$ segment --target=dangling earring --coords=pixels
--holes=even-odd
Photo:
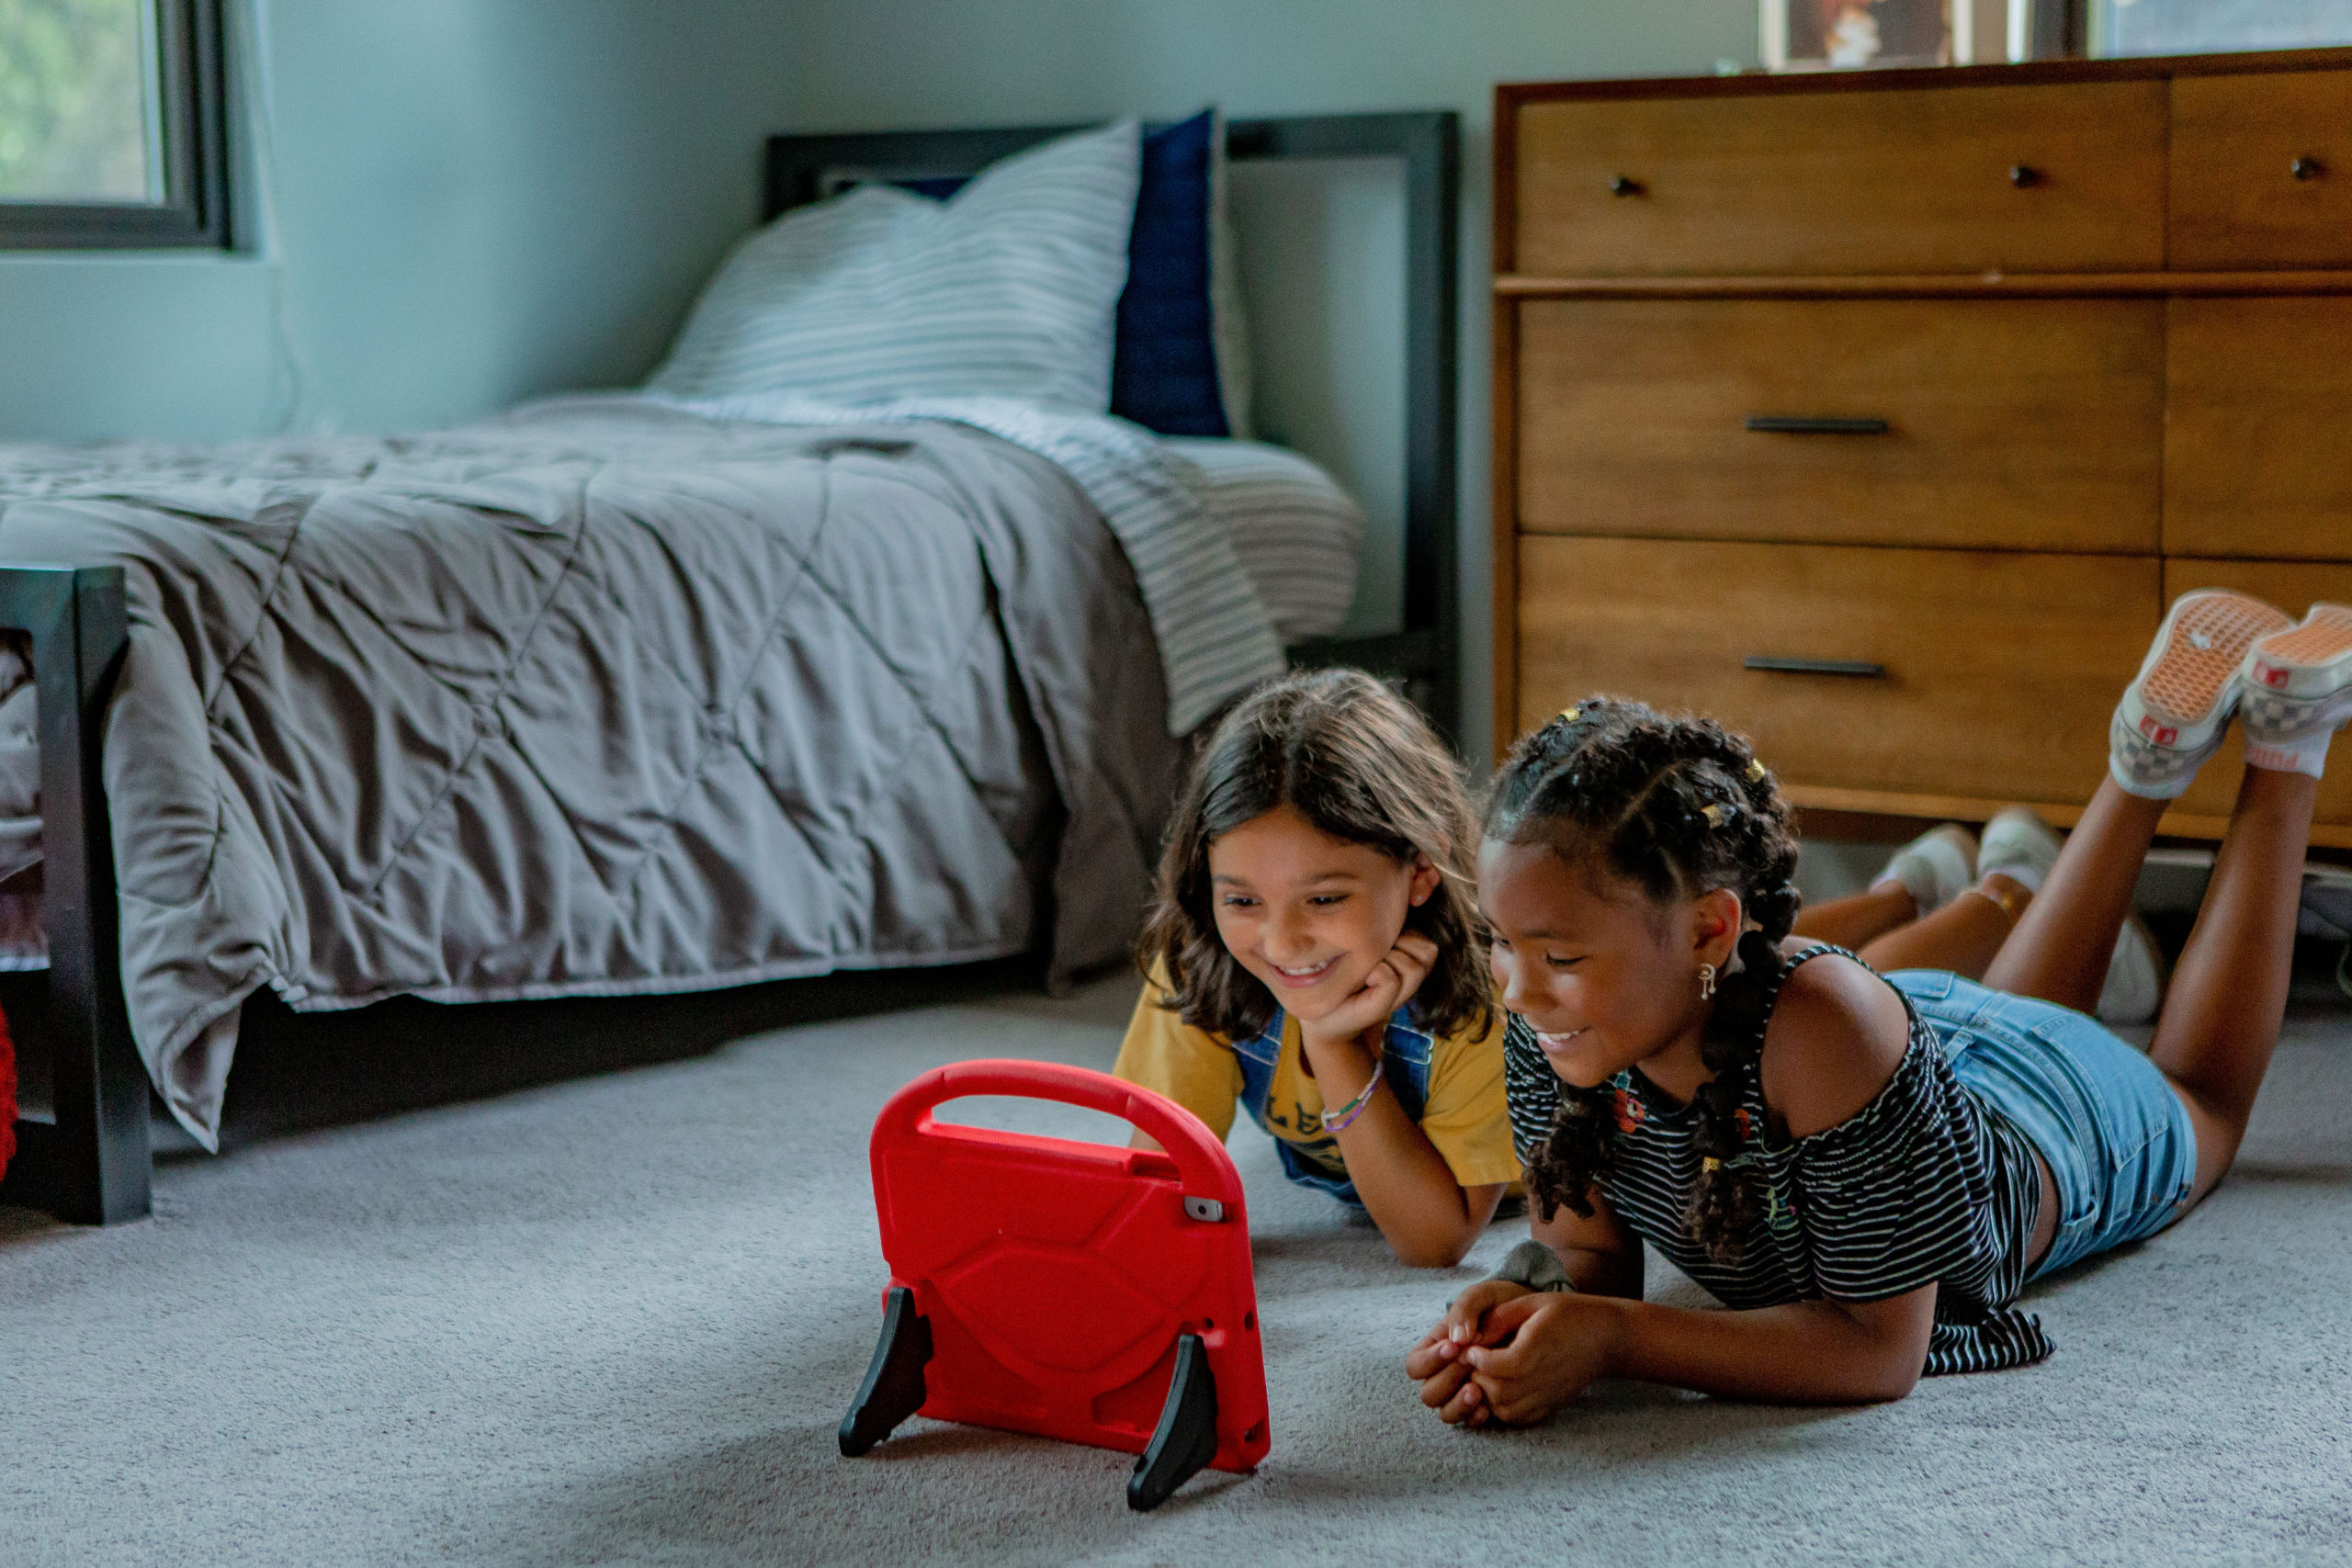
[[[1702,964],[1699,974],[1701,1000],[1705,1001],[1711,999],[1716,989],[1715,980],[1716,969],[1713,964]]]

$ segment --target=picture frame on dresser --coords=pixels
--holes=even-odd
[[[2173,594],[2204,584],[2256,591],[2297,614],[2313,601],[2352,602],[2352,480],[2330,457],[2352,445],[2352,50],[1703,79],[1503,85],[1495,99],[1495,729],[1499,743],[1594,689],[1710,712],[1752,735],[1803,808],[1975,820],[2015,800],[2071,823],[2102,774],[2107,716]],[[2167,834],[2218,838],[2234,770],[2219,766],[2165,820]],[[2326,780],[2313,843],[2352,850],[2352,775]]]
[[[1758,0],[1759,57],[1766,71],[1780,72],[1989,63],[2062,58],[2086,52],[2087,0]]]

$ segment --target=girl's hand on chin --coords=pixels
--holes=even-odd
[[[1355,1040],[1385,1024],[1389,1017],[1410,998],[1433,969],[1439,953],[1435,942],[1422,934],[1408,931],[1402,932],[1385,956],[1369,970],[1359,988],[1314,1021],[1301,1016],[1302,1043],[1313,1045]]]
[[[1538,1423],[1585,1391],[1608,1367],[1617,1319],[1611,1302],[1568,1292],[1520,1295],[1498,1304],[1487,1313],[1480,1339],[1462,1355],[1469,1369],[1467,1380],[1439,1413],[1450,1422],[1469,1426],[1495,1424],[1520,1426]]]

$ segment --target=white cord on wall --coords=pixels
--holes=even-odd
[[[252,247],[267,272],[267,309],[272,373],[270,425],[271,433],[326,434],[336,422],[314,401],[316,380],[288,321],[285,293],[288,261],[278,220],[274,178],[276,136],[267,8],[270,0],[223,0],[225,40],[238,89],[232,107],[248,152],[235,171],[244,184],[239,195],[243,215],[249,213],[256,243]]]

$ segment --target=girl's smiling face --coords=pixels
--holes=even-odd
[[[1361,988],[1373,967],[1387,956],[1404,930],[1408,911],[1433,893],[1441,874],[1426,858],[1401,863],[1376,848],[1330,837],[1285,804],[1219,836],[1207,848],[1211,898],[1219,937],[1232,956],[1270,989],[1281,1008],[1305,1021],[1315,1021]]]
[[[1740,925],[1737,897],[1717,890],[1690,901],[1655,902],[1632,883],[1603,886],[1546,842],[1510,843],[1488,840],[1480,850],[1478,879],[1481,901],[1491,928],[1491,964],[1503,1006],[1528,1021],[1556,1075],[1572,1086],[1593,1089],[1636,1063],[1651,1063],[1650,1077],[1673,1093],[1706,1076],[1698,1055],[1698,1040],[1708,1012],[1696,983],[1701,962],[1724,963]]]

